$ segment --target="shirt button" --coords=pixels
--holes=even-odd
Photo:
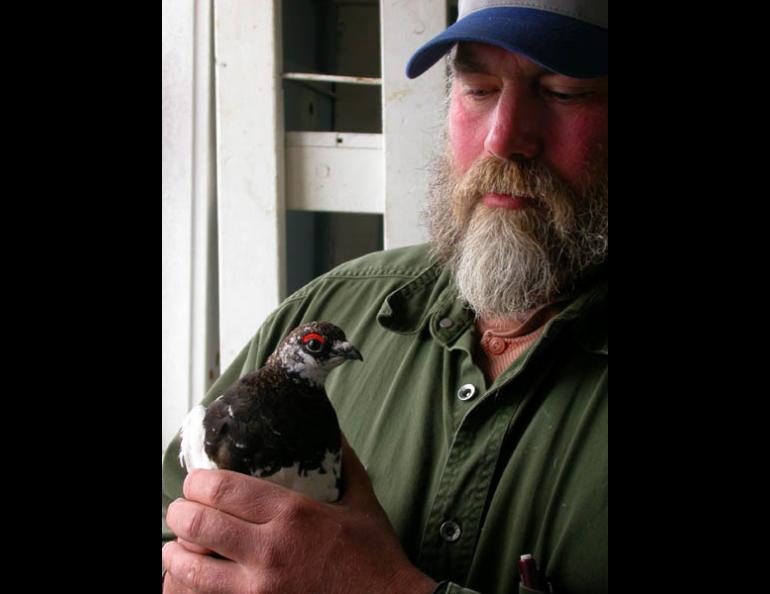
[[[471,399],[476,393],[476,387],[471,384],[465,384],[458,390],[457,395],[458,398],[463,401]]]
[[[445,541],[450,542],[455,542],[460,538],[461,532],[460,526],[454,521],[445,521],[440,527],[439,531],[441,536]]]
[[[499,355],[506,350],[506,343],[502,338],[498,337],[494,337],[489,340],[488,347],[491,353],[495,355]]]
[[[445,329],[449,328],[453,325],[453,321],[449,318],[444,318],[440,320],[439,325],[440,327]]]

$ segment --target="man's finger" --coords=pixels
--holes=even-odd
[[[368,503],[375,497],[369,476],[357,455],[343,434],[342,437],[342,473],[344,489],[342,498],[338,502],[346,504]]]
[[[290,499],[299,495],[288,489],[265,480],[230,471],[218,470],[194,470],[185,478],[183,492],[186,499],[196,501],[252,523],[261,524],[269,522],[281,513]]]
[[[254,526],[243,520],[196,502],[181,499],[173,502],[168,506],[166,521],[170,529],[180,538],[187,542],[220,554],[228,559],[240,562],[247,560],[253,553],[257,542]],[[201,554],[184,548],[194,554]]]
[[[163,594],[195,594],[195,592],[184,585],[169,573],[166,573],[163,583]]]
[[[177,542],[191,552],[204,555],[210,554],[212,551],[204,547],[198,545],[194,543],[189,542],[181,538],[177,538]]]
[[[240,573],[236,564],[230,561],[215,559],[209,556],[199,555],[189,551],[179,544],[172,541],[165,545],[162,552],[164,568],[168,571],[164,580],[170,580],[169,584],[164,584],[164,590],[174,585],[179,584],[199,594],[212,594],[237,590]]]

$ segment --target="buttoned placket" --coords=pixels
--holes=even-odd
[[[488,391],[482,370],[472,362],[472,354],[475,348],[472,322],[456,303],[432,318],[431,333],[449,352],[449,356],[461,357],[460,365],[450,363],[451,369],[459,369],[461,377],[455,379],[457,386],[445,386],[454,402],[455,432],[424,532],[417,565],[430,574],[462,583],[469,570],[482,522],[485,503],[507,428],[520,403],[512,398],[502,405],[494,399],[499,387]],[[473,480],[465,479],[472,474]],[[485,442],[483,446],[477,445],[481,441]]]
[[[497,461],[507,428],[518,406],[518,402],[509,402],[499,409],[493,394],[483,394],[474,405],[458,400],[458,404],[469,406],[454,436],[425,529],[418,562],[418,566],[432,575],[462,583],[470,568],[482,521],[482,515]],[[473,480],[466,480],[467,475],[473,475]],[[483,446],[476,445],[480,440],[485,442]]]

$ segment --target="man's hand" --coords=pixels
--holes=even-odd
[[[429,594],[437,584],[411,565],[373,491],[365,469],[343,436],[343,472],[345,491],[340,501],[332,504],[322,503],[267,481],[228,471],[196,469],[187,476],[183,489],[184,497],[169,505],[166,522],[181,541],[167,544],[163,550],[163,562],[167,570],[164,592],[237,593],[279,592],[284,593],[390,593]],[[204,554],[208,549],[224,558],[217,558]]]

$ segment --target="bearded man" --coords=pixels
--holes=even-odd
[[[179,538],[164,547],[165,592],[530,592],[599,593],[607,591],[607,300],[608,220],[607,197],[607,0],[460,0],[458,22],[417,51],[406,68],[410,77],[418,76],[448,52],[452,74],[446,132],[426,210],[431,243],[373,254],[340,266],[286,299],[203,400],[208,403],[239,377],[259,367],[288,331],[306,320],[329,320],[340,326],[365,356],[365,363],[330,376],[326,386],[347,440],[343,454],[344,495],[338,503],[319,503],[260,479],[217,470],[196,470],[185,477],[177,461],[178,441],[169,446],[164,463],[164,539]]]

